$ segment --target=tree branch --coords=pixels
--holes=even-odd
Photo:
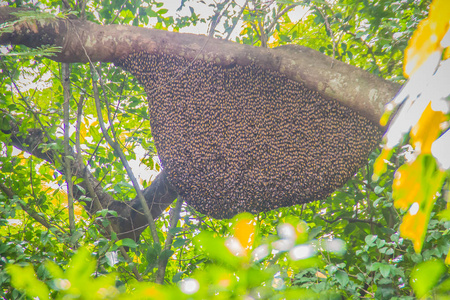
[[[174,235],[171,231],[176,227],[180,217],[180,214],[183,202],[181,199],[178,199],[175,208],[171,210],[170,226],[167,235],[163,250],[162,252],[171,250]],[[159,261],[157,274],[155,282],[160,284],[164,283],[165,272],[167,265],[169,257],[162,258],[160,257]]]
[[[246,0],[246,1],[242,7],[237,16],[236,21],[233,21],[233,24],[230,30],[225,38],[225,40],[228,40],[230,37],[232,33],[236,27],[239,21],[239,20],[244,12],[248,4],[248,0]]]
[[[63,232],[58,229],[50,224],[49,222],[37,213],[37,212],[23,204],[21,201],[16,202],[20,204],[20,206],[28,215],[34,219],[39,223],[45,227],[50,230],[50,229],[57,235],[63,235]],[[15,194],[12,190],[2,183],[0,183],[0,189],[9,199],[13,199]]]
[[[78,158],[72,165],[72,173],[79,178],[84,179],[83,181],[74,186],[74,198],[84,203],[80,198],[85,195],[83,190],[87,190],[87,196],[94,200],[95,205],[86,202],[84,206],[90,215],[95,214],[99,209],[106,208],[117,212],[119,217],[108,216],[112,227],[120,239],[129,238],[137,240],[142,232],[148,225],[148,221],[142,213],[142,207],[140,202],[137,197],[130,201],[124,202],[114,200],[112,196],[104,191],[99,181],[95,179],[83,163]],[[20,133],[19,128],[19,122],[15,122],[10,120],[10,130],[2,132],[10,135],[11,144],[21,150],[55,165],[55,157],[61,157],[63,153],[58,153],[46,146],[56,142],[53,140],[44,140],[44,135],[41,129],[29,129],[26,135]],[[150,211],[152,216],[157,217],[178,197],[177,193],[167,179],[167,176],[163,170],[155,179],[150,186],[143,190],[142,193],[147,205],[151,207]],[[59,168],[58,172],[65,174],[60,164],[57,164]],[[0,117],[5,118],[4,112],[0,109]],[[71,157],[78,157],[72,152]]]
[[[384,227],[383,225],[379,223],[372,220],[361,219],[353,218],[342,217],[338,217],[332,220],[329,220],[319,216],[319,218],[328,223],[331,224],[341,220],[345,220],[349,222],[350,223],[365,223],[379,227]]]
[[[152,215],[138,184],[136,179],[120,146],[117,141],[112,139],[109,135],[106,128],[104,123],[100,104],[99,93],[95,78],[97,76],[99,76],[93,64],[91,62],[91,74],[94,94],[95,104],[96,106],[98,119],[103,135],[108,143],[114,150],[118,154],[121,161],[126,170],[127,173],[130,178],[135,189],[140,203],[146,217],[151,230],[152,236],[155,243],[159,243],[159,238],[156,230],[156,226],[153,219]],[[111,131],[115,137],[113,123],[110,124]]]
[[[317,91],[327,98],[333,99],[350,108],[377,124],[384,110],[384,105],[398,92],[399,86],[360,69],[333,59],[317,51],[296,45],[284,46],[273,49],[268,49],[239,44],[223,40],[209,39],[205,36],[177,33],[138,27],[115,25],[102,26],[88,21],[55,18],[18,22],[9,28],[13,31],[0,34],[0,44],[21,44],[31,47],[37,47],[48,44],[62,47],[61,52],[50,58],[56,61],[65,62],[85,62],[90,61],[115,62],[134,52],[143,51],[152,54],[171,54],[191,60],[204,60],[225,67],[237,64],[244,66],[254,64],[264,69],[278,72],[295,81],[303,83],[307,88]],[[0,23],[9,22],[17,19],[12,13],[18,9],[4,7],[0,9]]]
[[[70,156],[71,152],[69,137],[70,127],[69,118],[70,110],[69,112],[70,106],[70,65],[67,63],[62,63],[61,69],[62,73],[62,80],[64,99],[63,107],[64,115],[64,165],[66,178],[67,188],[68,204],[69,226],[72,235],[75,231],[74,210],[73,201],[73,188],[72,175],[71,160]]]

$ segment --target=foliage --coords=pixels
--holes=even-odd
[[[1,50],[9,53],[1,59],[0,128],[0,276],[1,296],[8,299],[73,297],[84,298],[118,299],[134,297],[175,298],[241,298],[243,294],[259,299],[334,297],[341,298],[411,299],[429,295],[444,295],[449,289],[448,269],[442,262],[449,250],[450,221],[448,209],[438,215],[446,206],[445,193],[440,191],[448,171],[442,172],[432,155],[432,143],[444,130],[416,130],[409,141],[417,150],[417,140],[429,146],[411,163],[411,152],[406,140],[376,161],[379,151],[372,152],[368,162],[344,187],[326,199],[305,205],[284,208],[254,216],[242,215],[232,220],[215,220],[200,215],[183,205],[180,220],[171,229],[169,214],[165,213],[155,221],[160,241],[164,241],[169,233],[175,236],[171,249],[164,249],[146,229],[139,240],[108,238],[102,228],[108,224],[108,209],[90,217],[77,202],[75,206],[75,230],[70,233],[65,176],[59,172],[61,162],[52,164],[14,148],[9,132],[12,120],[21,132],[36,129],[43,130],[48,149],[63,150],[63,90],[59,64],[19,46]],[[180,2],[178,15],[170,13],[166,3],[154,1],[82,1],[68,9],[58,0],[42,0],[39,5],[40,10],[63,16],[69,13],[103,24],[125,24],[177,31],[208,23],[214,36],[249,44],[272,47],[294,43],[307,46],[391,80],[402,82],[405,78],[402,69],[403,53],[419,22],[427,17],[430,1],[360,1],[350,0],[328,1],[224,1],[218,4],[185,0]],[[82,159],[107,192],[118,200],[127,201],[137,196],[122,163],[105,140],[99,127],[89,66],[73,63],[71,71],[70,132],[71,146],[80,144]],[[102,102],[102,114],[107,121],[109,114],[125,157],[140,166],[132,171],[146,168],[155,174],[159,169],[148,120],[145,93],[132,77],[112,65],[102,65],[97,69],[104,82],[101,92],[106,94],[107,102]],[[422,24],[409,45],[407,62],[416,54],[425,56],[431,52],[417,50],[430,28]],[[435,129],[449,114],[439,116],[424,105],[425,117],[417,123]],[[401,224],[403,214],[418,199],[412,200],[411,193],[422,195],[424,205],[419,206],[422,224],[407,212]],[[160,260],[168,257],[164,286],[155,284]],[[441,18],[446,9],[438,9],[430,13],[426,22]],[[205,6],[213,9],[212,15],[206,17],[199,13]],[[9,5],[36,6],[32,1],[13,2]],[[140,182],[145,189],[153,177],[141,177]],[[119,249],[119,245],[128,247],[128,260]],[[379,171],[383,159],[390,159],[383,171]],[[13,53],[27,53],[34,57],[12,56]],[[143,282],[137,281],[134,269],[141,275]],[[414,74],[408,71],[409,81],[413,83]],[[292,259],[293,249],[302,250]]]
[[[320,261],[315,256],[316,248],[321,249],[317,241],[308,241],[308,229],[306,223],[300,221],[296,218],[287,218],[285,222],[278,227],[278,238],[270,237],[266,240],[254,241],[256,233],[256,222],[251,214],[243,214],[236,217],[233,228],[234,234],[228,238],[216,237],[211,233],[203,232],[194,237],[194,245],[201,252],[206,253],[212,263],[208,263],[203,269],[195,271],[191,277],[179,281],[178,288],[169,288],[161,285],[145,283],[137,283],[130,285],[128,289],[114,287],[114,273],[101,274],[92,281],[91,274],[96,272],[96,263],[86,248],[80,248],[73,257],[65,273],[58,265],[51,261],[47,261],[44,266],[47,277],[46,284],[38,279],[31,265],[23,267],[16,265],[7,265],[7,272],[12,276],[12,285],[25,291],[29,297],[37,297],[47,300],[51,290],[51,298],[62,299],[66,296],[84,299],[133,299],[137,298],[158,299],[167,299],[176,297],[180,299],[201,299],[218,298],[229,299],[240,298],[244,293],[256,297],[261,294],[265,298],[282,295],[288,299],[311,298],[316,298],[320,296],[309,290],[298,288],[285,289],[284,272],[274,261],[285,260],[284,267],[293,272],[306,267],[320,265]],[[340,243],[339,239],[324,244]],[[339,246],[330,250],[340,251]]]
[[[396,106],[402,104],[385,136],[386,144],[378,161],[375,177],[384,170],[384,161],[392,155],[392,148],[399,142],[405,133],[409,133],[410,143],[414,150],[414,156],[396,171],[393,189],[394,204],[397,208],[409,211],[404,216],[400,230],[403,237],[411,239],[414,243],[415,251],[419,253],[422,249],[429,219],[438,194],[440,193],[445,180],[450,174],[448,170],[450,166],[448,159],[448,151],[450,143],[445,141],[448,137],[450,104],[449,103],[450,90],[445,82],[448,78],[448,67],[450,61],[444,52],[450,44],[450,2],[437,0],[432,3],[428,17],[420,23],[405,53],[404,72],[410,79],[401,92],[390,103],[383,122]],[[419,83],[420,91],[416,88]],[[436,88],[439,92],[435,93]]]

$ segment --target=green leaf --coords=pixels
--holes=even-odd
[[[310,240],[314,239],[322,230],[322,226],[319,226],[312,228],[309,233],[309,238],[308,236],[309,240]]]
[[[386,241],[381,239],[377,239],[376,243],[377,247],[378,248],[382,248],[386,243]]]
[[[63,278],[64,274],[62,269],[54,262],[49,260],[48,259],[45,263],[45,266],[48,271],[53,278]]]
[[[82,237],[84,236],[84,233],[77,230],[73,234],[70,238],[70,243],[73,245]]]
[[[120,247],[121,246],[125,246],[131,248],[137,248],[137,245],[135,241],[129,238],[125,238],[125,239],[120,240],[116,242],[116,245]]]
[[[377,194],[379,194],[384,191],[385,188],[380,186],[376,186],[374,189],[374,192]]]
[[[385,264],[381,264],[379,268],[381,275],[386,278],[389,276],[390,271],[391,267],[389,265]]]
[[[178,238],[174,241],[173,246],[174,248],[178,248],[183,246],[189,242],[189,240],[182,238]]]
[[[347,273],[346,272],[342,270],[338,270],[335,274],[335,276],[338,282],[343,286],[347,285],[348,281],[349,283],[349,278]]]
[[[375,245],[375,241],[377,240],[378,236],[376,235],[368,235],[365,237],[365,241],[368,246],[371,247]]]
[[[204,231],[199,234],[193,239],[194,244],[200,249],[204,251],[210,258],[219,262],[225,263],[232,266],[238,266],[239,258],[233,255],[228,249],[225,245],[225,239],[223,238],[214,236],[214,233]]]
[[[181,272],[179,272],[175,274],[172,278],[172,282],[175,283],[179,282],[181,280],[181,276],[183,276],[185,272],[183,271]]]
[[[446,267],[442,260],[434,259],[429,261],[423,262],[417,265],[411,273],[410,279],[410,283],[417,297],[418,298],[422,298],[436,286],[439,281],[441,277],[446,271]]]
[[[182,228],[180,227],[173,227],[175,228],[171,228],[169,231],[170,234],[175,235],[181,231],[182,231]]]
[[[174,253],[174,251],[170,249],[165,249],[167,250],[162,251],[160,255],[160,259],[162,260],[166,260],[170,258]]]

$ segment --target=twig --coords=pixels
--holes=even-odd
[[[213,16],[212,17],[211,22],[211,26],[209,30],[208,36],[211,37],[213,37],[215,32],[215,29],[220,22],[221,19],[224,14],[227,10],[229,6],[229,2],[232,0],[224,0],[224,2],[219,5],[222,5],[222,9],[217,10]],[[225,9],[225,7],[228,3],[228,5]]]
[[[292,4],[290,5],[289,5],[280,11],[279,11],[270,25],[266,29],[268,33],[271,31],[272,31],[273,27],[276,25],[279,18],[285,14],[290,10],[294,8],[300,4]],[[283,6],[280,6],[280,10],[281,8]]]
[[[349,222],[350,223],[365,223],[379,227],[384,227],[383,225],[379,223],[372,220],[359,219],[355,218],[346,218],[338,217],[333,220],[329,220],[319,216],[319,218],[328,223],[331,224],[338,221],[343,220],[345,220]]]
[[[115,20],[117,19],[119,15],[122,11],[125,5],[128,1],[129,0],[125,0],[118,11],[117,12],[113,20],[112,20],[110,24],[114,24]]]
[[[164,246],[163,251],[169,251],[172,245],[174,234],[170,231],[172,230],[176,227],[180,216],[181,209],[183,202],[180,198],[178,198],[175,209],[171,210],[170,226]],[[164,282],[165,272],[169,257],[162,259],[160,257],[159,261],[157,273],[155,282],[161,284],[165,283]]]
[[[86,20],[86,6],[87,0],[80,0],[79,4],[80,14],[80,19],[82,20]]]
[[[234,22],[232,27],[225,38],[225,40],[228,40],[230,37],[232,33],[236,27],[240,19],[248,4],[248,1],[250,0],[246,0],[245,4],[242,7],[237,17],[236,22]]]
[[[321,15],[324,20],[324,22],[326,29],[328,32],[331,38],[333,47],[333,58],[337,57],[336,56],[336,52],[335,54],[336,49],[336,45],[333,32],[329,23],[326,15],[315,5],[312,7],[315,8]],[[332,65],[333,67],[333,62]]]
[[[70,67],[69,63],[62,63],[61,66],[62,75],[63,95],[64,126],[64,158],[65,174],[67,186],[68,206],[69,222],[69,226],[70,232],[72,235],[75,231],[73,193],[72,170],[70,158],[69,158],[72,152],[70,148],[69,134],[70,128],[69,118],[70,116],[70,82]]]
[[[4,70],[6,70],[7,74],[19,95],[22,102],[24,102],[27,110],[32,113],[33,116],[38,123],[42,131],[45,135],[48,140],[52,140],[52,139],[49,134],[44,125],[39,117],[39,115],[31,106],[28,102],[26,97],[22,94],[9,70],[2,61],[3,69]],[[60,165],[64,165],[60,157],[55,155],[54,159],[57,160]]]
[[[267,34],[264,28],[264,18],[261,22],[261,20],[258,21],[258,26],[260,31],[260,35],[261,47],[267,48],[268,37],[267,39]]]
[[[82,165],[83,161],[81,154],[80,135],[80,131],[82,111],[84,99],[84,96],[82,95],[78,103],[77,115],[76,132],[76,143],[75,141],[76,149],[76,153],[77,159],[79,164]],[[93,187],[92,187],[91,183],[88,179],[87,167],[88,163],[81,172],[84,179],[85,179],[88,192],[91,197],[91,205],[90,210],[93,204],[96,212],[102,209],[102,206]]]
[[[33,209],[29,208],[20,201],[18,201],[18,202],[22,209],[23,210],[30,216],[42,225],[56,234],[60,236],[64,234],[65,232],[54,227],[46,220],[42,217],[35,211]],[[14,192],[7,187],[2,183],[0,183],[0,189],[9,199],[13,199],[14,197]]]
[[[64,9],[68,10],[72,8],[71,7],[68,1],[69,0],[62,0],[63,5]]]

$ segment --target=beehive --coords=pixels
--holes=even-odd
[[[136,76],[146,88],[150,110],[150,122],[155,143],[162,165],[166,170],[170,181],[183,199],[201,213],[217,218],[227,218],[244,211],[255,213],[315,200],[322,199],[343,185],[366,161],[368,154],[378,143],[381,133],[378,127],[363,117],[335,101],[323,98],[319,93],[308,89],[276,72],[265,70],[255,65],[223,67],[201,61],[190,62],[180,57],[169,55],[155,55],[139,51],[116,63]]]

